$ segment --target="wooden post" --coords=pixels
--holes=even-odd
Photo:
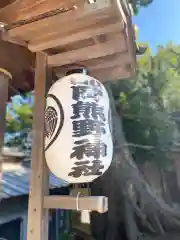
[[[3,162],[2,151],[4,144],[4,136],[5,128],[6,110],[6,106],[8,98],[8,89],[9,79],[12,78],[11,74],[7,71],[5,69],[1,69],[0,67],[0,193],[3,193],[2,175],[2,166]],[[1,195],[0,197],[1,199]]]
[[[46,85],[47,57],[45,53],[38,52],[36,56],[35,86],[35,105],[34,114],[33,137],[32,162],[32,167],[31,184],[29,198],[28,224],[27,240],[48,240],[48,223],[49,221],[48,210],[43,208],[44,195],[48,195],[49,189],[49,172],[45,161],[44,152],[44,117],[45,105]]]

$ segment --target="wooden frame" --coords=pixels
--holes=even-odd
[[[134,31],[131,20],[131,16],[128,16],[127,10],[121,2],[121,0],[101,0],[89,5],[87,0],[83,0],[80,5],[77,5],[75,9],[71,8],[65,12],[48,17],[41,20],[35,21],[8,29],[5,36],[9,42],[11,38],[21,44],[26,44],[30,51],[35,52],[43,51],[48,53],[47,61],[49,66],[58,68],[58,75],[61,76],[64,74],[64,67],[68,67],[71,64],[76,64],[81,65],[89,69],[89,74],[103,82],[109,80],[117,80],[121,78],[125,79],[134,77],[136,68],[136,60],[135,55],[136,49]],[[67,4],[70,4],[70,0],[67,0]],[[100,64],[103,59],[104,65]]]

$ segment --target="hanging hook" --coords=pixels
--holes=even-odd
[[[81,193],[79,192],[78,192],[76,200],[76,210],[79,211],[80,211],[79,206],[79,198]]]

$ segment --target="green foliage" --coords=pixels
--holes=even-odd
[[[13,98],[12,97],[12,102],[8,104],[7,110],[6,123],[6,134],[5,141],[8,146],[17,146],[26,151],[29,153],[31,149],[31,143],[32,145],[30,134],[32,130],[33,109],[33,97],[32,93],[28,94],[24,97],[20,97],[20,96]]]
[[[11,109],[16,115],[17,116],[12,116],[8,111],[7,120],[7,131],[10,133],[15,133],[19,131],[21,131],[21,129],[25,129],[30,127],[32,123],[32,108],[26,103],[22,105],[18,105],[13,103],[12,105],[13,105]]]
[[[154,1],[152,0],[128,0],[128,1],[132,6],[133,10],[136,16],[138,13],[140,8],[142,7],[146,7]]]
[[[174,46],[168,43],[167,47],[159,47],[157,54],[153,57],[150,49],[147,50],[146,54],[138,59],[138,67],[137,78],[136,80],[126,81],[121,80],[119,83],[114,86],[114,92],[117,102],[117,106],[123,118],[124,130],[126,138],[129,143],[134,144],[132,148],[133,154],[136,161],[141,163],[147,161],[155,161],[158,166],[162,167],[169,163],[171,156],[171,150],[174,140],[174,133],[176,129],[176,126],[170,118],[170,113],[173,111],[178,111],[180,108],[180,75],[179,68],[180,60],[179,56],[180,46]]]

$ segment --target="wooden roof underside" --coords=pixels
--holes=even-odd
[[[133,78],[136,70],[135,63],[135,43],[134,30],[131,23],[131,18],[126,10],[121,6],[120,12],[117,13],[118,6],[111,5],[111,1],[99,0],[102,5],[96,5],[95,11],[90,5],[84,4],[85,0],[55,0],[56,4],[49,0],[43,0],[44,4],[37,6],[40,1],[30,0],[24,0],[18,15],[17,12],[18,1],[6,7],[4,11],[0,12],[0,21],[5,19],[8,24],[7,33],[3,37],[4,39],[17,42],[26,45],[29,51],[24,47],[1,41],[4,51],[0,48],[0,56],[6,55],[6,63],[5,67],[12,73],[13,77],[12,85],[16,88],[26,91],[32,90],[33,86],[33,76],[34,54],[30,52],[44,51],[48,54],[48,65],[54,68],[56,75],[59,77],[63,76],[66,70],[74,64],[78,64],[87,67],[91,75],[102,81],[111,80],[116,80],[122,78]],[[77,3],[78,8],[62,13],[56,14],[38,21],[33,21],[29,23],[18,26],[16,24],[12,26],[12,22],[22,20],[26,20],[31,17],[38,16],[45,11],[57,9],[58,2],[67,9],[73,5],[71,4]],[[0,57],[0,66],[4,66],[3,57]],[[11,17],[8,18],[7,12],[11,13]],[[9,50],[10,44],[13,51]],[[112,0],[113,3],[117,0]]]

